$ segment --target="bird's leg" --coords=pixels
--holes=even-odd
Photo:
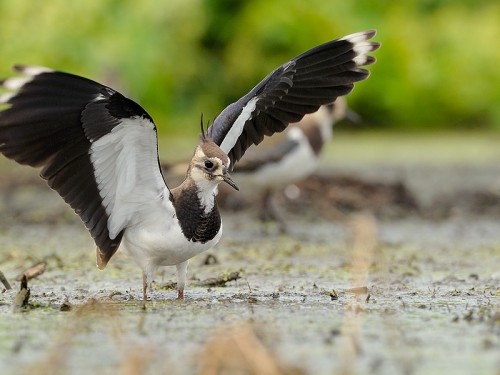
[[[287,227],[286,223],[279,213],[277,209],[273,203],[273,198],[274,194],[272,189],[266,189],[263,194],[261,204],[261,211],[260,218],[262,222],[270,222],[274,221],[278,226],[279,232],[283,234],[287,232]]]
[[[259,219],[263,222],[270,221],[273,219],[271,211],[272,211],[271,206],[272,189],[265,189],[265,190],[262,194],[261,198],[260,207]]]
[[[146,302],[147,300],[147,295],[148,279],[146,274],[143,270],[143,301]]]
[[[186,281],[187,270],[188,266],[188,261],[186,261],[176,265],[177,271],[177,276],[178,282],[177,280],[178,299],[183,301],[184,297],[184,289]]]

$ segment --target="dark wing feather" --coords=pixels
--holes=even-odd
[[[261,142],[264,137],[282,131],[291,123],[300,121],[305,114],[317,111],[321,105],[332,103],[338,97],[348,94],[354,88],[354,83],[366,79],[369,75],[368,71],[359,67],[374,63],[376,59],[366,54],[377,49],[381,44],[367,41],[375,35],[374,30],[354,34],[317,46],[282,65],[270,74],[246,95],[224,109],[208,130],[207,135],[227,153],[231,160],[232,165],[242,157],[248,147]]]
[[[41,177],[45,179],[50,187],[57,191],[82,219],[98,247],[98,264],[104,267],[119,246],[128,217],[116,207],[109,203],[115,199],[117,175],[122,171],[115,160],[124,159],[124,154],[148,153],[157,158],[156,133],[151,117],[136,103],[110,88],[85,78],[40,67],[28,67],[16,66],[16,70],[23,73],[25,77],[14,77],[1,82],[1,86],[11,91],[0,96],[0,103],[7,104],[7,109],[0,112],[0,152],[19,163],[35,167],[42,166]],[[136,169],[145,169],[145,182],[156,182],[156,190],[166,188],[160,172],[138,165]],[[126,122],[127,126],[141,128],[133,134],[142,141],[143,147],[126,144],[124,140],[126,131],[130,139],[130,130],[121,130]],[[95,149],[103,140],[111,147]],[[117,224],[110,226],[113,215]],[[125,207],[128,213],[131,207]],[[113,136],[108,136],[113,129]]]

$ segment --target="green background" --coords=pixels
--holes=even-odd
[[[281,1],[181,0],[159,1],[50,0],[46,1],[20,0],[2,0],[0,4],[0,76],[7,77],[14,63],[42,65],[83,75],[114,87],[143,105],[154,118],[163,135],[174,134],[193,134],[198,132],[200,112],[204,113],[205,119],[214,117],[228,104],[246,93],[268,73],[286,60],[320,43],[362,30],[376,28],[382,48],[375,53],[378,62],[370,68],[372,74],[368,81],[359,83],[348,99],[350,106],[365,119],[357,128],[413,130],[477,129],[500,130],[500,2],[480,0],[408,0],[404,1],[288,0]]]

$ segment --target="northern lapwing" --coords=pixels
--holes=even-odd
[[[282,133],[272,138],[266,138],[259,147],[250,147],[244,159],[235,166],[233,178],[253,192],[259,192],[262,196],[260,211],[260,216],[263,221],[271,220],[277,221],[281,232],[286,232],[286,224],[274,207],[272,199],[276,190],[285,188],[292,184],[305,178],[310,175],[317,169],[324,146],[331,140],[333,132],[333,125],[345,118],[357,123],[361,117],[348,107],[344,97],[338,97],[334,102],[320,107],[315,113],[306,114],[298,123],[293,123]]]
[[[119,248],[127,252],[143,271],[143,297],[145,301],[155,271],[161,266],[177,266],[178,298],[183,299],[189,259],[215,245],[222,236],[222,223],[215,199],[218,185],[223,181],[238,190],[229,173],[251,144],[260,144],[264,137],[284,130],[288,124],[299,121],[305,114],[316,112],[320,106],[330,103],[351,91],[355,82],[366,79],[370,73],[361,67],[375,63],[375,58],[367,54],[379,48],[379,43],[369,41],[375,34],[374,29],[346,36],[315,47],[288,61],[272,72],[247,94],[224,109],[201,137],[195,149],[184,180],[177,188],[169,189],[164,180],[159,164],[156,127],[151,117],[140,105],[109,87],[80,76],[35,66],[15,66],[15,70],[23,75],[3,80],[1,85],[9,91],[0,96],[0,102],[7,107],[0,112],[0,152],[19,163],[42,168],[40,175],[78,214],[96,243],[97,266],[102,270]]]

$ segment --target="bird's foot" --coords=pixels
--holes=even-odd
[[[143,272],[143,302],[145,303],[147,300],[147,291],[148,283],[146,273]]]
[[[178,295],[177,299],[180,300],[184,300],[184,291],[183,289],[181,290],[182,289],[178,290]]]

